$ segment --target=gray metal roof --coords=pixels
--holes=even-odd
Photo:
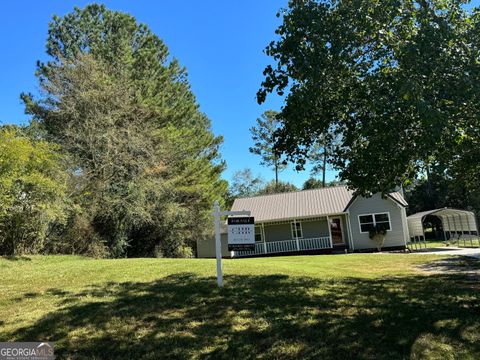
[[[406,218],[409,219],[422,219],[426,216],[429,215],[433,215],[442,217],[446,216],[463,215],[474,215],[474,213],[470,211],[450,208],[439,208],[441,209],[437,209],[420,212],[411,215]]]
[[[345,186],[332,187],[292,192],[236,199],[232,207],[232,211],[250,210],[256,222],[277,221],[291,219],[298,219],[319,216],[323,216],[344,213],[354,196],[354,191],[349,189]],[[406,205],[405,199],[398,193],[388,194],[393,200]]]
[[[442,222],[442,227],[444,231],[467,231],[469,232],[473,230],[478,231],[474,213],[470,211],[450,208],[440,208],[416,213],[407,217],[407,222],[410,236],[424,236],[423,219],[429,215],[434,215],[439,217]]]
[[[401,194],[400,192],[392,192],[387,195],[393,199],[393,200],[397,202],[401,205],[405,207],[409,205],[408,204],[404,198]]]

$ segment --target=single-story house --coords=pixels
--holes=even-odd
[[[358,196],[345,186],[333,187],[236,199],[232,207],[232,211],[250,211],[255,220],[255,250],[229,252],[227,248],[227,238],[226,227],[221,228],[222,256],[229,257],[257,256],[284,253],[328,252],[333,250],[354,251],[366,251],[375,249],[375,244],[369,237],[369,230],[378,223],[387,230],[384,249],[404,249],[409,239],[406,211],[407,203],[400,192],[392,192],[383,197],[379,193],[369,197]],[[197,257],[215,257],[215,239],[197,241]]]

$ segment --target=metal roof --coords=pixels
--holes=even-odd
[[[410,236],[425,236],[424,231],[424,226],[423,221],[426,216],[431,215],[438,216],[442,223],[443,231],[455,231],[453,232],[462,231],[460,232],[468,231],[469,233],[473,230],[478,231],[474,213],[470,211],[450,208],[440,208],[416,213],[407,217],[407,222]]]
[[[275,221],[291,219],[298,219],[319,216],[323,216],[344,213],[354,197],[354,191],[349,189],[345,186],[332,187],[268,195],[236,199],[232,207],[232,211],[250,210],[256,222]],[[392,193],[388,195],[392,200],[407,205],[400,193]]]
[[[450,208],[439,208],[441,209],[437,209],[420,212],[411,215],[406,218],[409,219],[422,219],[426,216],[429,215],[433,215],[442,217],[446,216],[463,215],[474,215],[474,213],[470,211]]]

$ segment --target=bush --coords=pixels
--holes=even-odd
[[[53,223],[64,220],[64,201],[66,186],[66,173],[61,164],[61,157],[56,146],[41,140],[33,140],[21,134],[17,128],[11,126],[0,130],[0,255],[14,255],[26,253],[36,253],[42,250],[46,239]]]

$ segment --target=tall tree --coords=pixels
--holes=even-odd
[[[275,186],[278,186],[279,182],[279,172],[283,170],[286,166],[282,161],[278,152],[274,149],[275,141],[275,134],[279,124],[278,113],[272,110],[267,110],[256,120],[257,126],[250,129],[254,143],[254,145],[249,148],[250,152],[260,156],[261,160],[260,164],[269,167],[273,167],[275,175]]]
[[[45,128],[49,138],[61,145],[75,160],[72,191],[77,202],[92,215],[91,223],[100,236],[105,239],[113,256],[136,255],[152,255],[155,250],[166,256],[180,256],[185,246],[194,246],[196,238],[207,236],[210,230],[208,218],[213,200],[223,198],[227,183],[219,178],[225,164],[220,160],[219,149],[222,139],[213,135],[208,118],[200,112],[189,85],[186,72],[169,54],[166,45],[143,24],[139,24],[128,14],[108,10],[102,5],[93,4],[61,17],[55,16],[49,26],[47,49],[51,61],[38,64],[37,75],[43,92],[39,100],[26,93],[22,95],[28,112]]]
[[[472,179],[479,177],[478,162],[472,161],[479,144],[480,135],[478,130],[480,83],[480,12],[478,8],[466,10],[464,6],[469,1],[451,0],[348,1],[342,0],[291,0],[282,13],[283,23],[276,31],[279,37],[267,47],[266,52],[276,61],[276,66],[267,66],[264,72],[265,78],[257,95],[258,102],[263,103],[268,93],[275,92],[281,95],[288,91],[280,117],[282,123],[277,133],[275,149],[286,153],[288,159],[296,162],[298,168],[303,168],[311,144],[330,128],[335,128],[341,138],[341,144],[336,148],[333,164],[340,172],[340,177],[364,194],[389,191],[397,185],[408,183],[433,158],[446,164],[464,166]]]
[[[230,184],[228,194],[226,201],[226,206],[231,206],[236,198],[247,197],[251,197],[257,195],[261,188],[263,188],[265,184],[263,177],[253,175],[252,169],[246,168],[245,169],[237,171],[233,175]]]

